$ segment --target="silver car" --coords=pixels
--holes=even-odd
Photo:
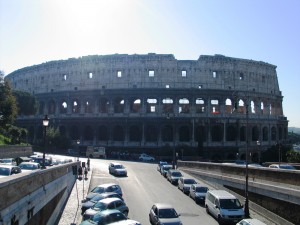
[[[126,216],[128,216],[129,210],[129,209],[125,203],[125,202],[118,198],[105,198],[107,199],[103,199],[94,204],[93,207],[85,211],[83,215],[83,220],[87,220],[93,217],[98,212],[110,209],[116,209],[118,210]]]
[[[6,177],[11,175],[21,173],[22,171],[20,167],[12,165],[0,164],[0,178],[2,177]]]
[[[109,173],[114,175],[117,176],[127,176],[127,171],[126,169],[122,164],[118,163],[110,163],[109,166]]]
[[[191,185],[196,184],[198,183],[193,179],[191,178],[180,177],[178,181],[178,189],[185,193],[185,194],[189,194]]]
[[[149,219],[150,223],[155,225],[158,224],[163,224],[182,225],[182,223],[179,217],[181,215],[176,212],[176,210],[170,204],[162,203],[155,203],[151,208],[149,214]]]
[[[98,194],[104,193],[107,192],[114,192],[118,194],[122,197],[122,191],[121,187],[117,184],[113,183],[105,183],[107,184],[102,184],[95,187],[91,190],[91,191],[82,202],[86,202],[90,200],[95,196]]]
[[[191,184],[189,195],[196,203],[200,203],[200,202],[204,203],[205,202],[205,198],[206,194],[209,189],[209,188],[200,184],[193,184],[192,186]]]

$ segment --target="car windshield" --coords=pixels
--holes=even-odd
[[[104,193],[105,192],[105,188],[101,187],[96,187],[90,192],[97,193]]]
[[[37,166],[33,164],[22,164],[22,163],[18,166],[22,169],[29,170],[33,170],[37,169]]]
[[[174,172],[173,171],[172,176],[177,177],[181,177],[183,175],[179,172]]]
[[[103,196],[99,195],[97,195],[93,197],[90,201],[95,202],[97,202],[103,199]]]
[[[2,161],[1,159],[2,163],[12,163],[12,159],[2,159]]]
[[[106,209],[107,205],[101,202],[97,202],[97,204],[96,202],[92,208],[97,211],[102,211]]]
[[[7,168],[0,168],[0,175],[5,176],[9,176],[10,174],[10,170]]]
[[[208,188],[206,187],[196,187],[196,192],[201,192],[206,193],[208,190]]]
[[[197,182],[195,180],[191,179],[185,179],[184,182],[186,184],[194,184]]]
[[[242,207],[238,199],[221,199],[220,202],[220,208],[225,209],[238,209],[242,208]]]
[[[171,169],[173,167],[171,166],[163,166],[163,170],[167,170],[166,171]]]
[[[119,169],[123,169],[125,167],[122,165],[115,165],[114,168]]]
[[[177,218],[178,216],[178,215],[174,209],[172,208],[168,209],[160,209],[159,212],[159,218]]]

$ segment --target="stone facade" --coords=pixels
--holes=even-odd
[[[161,155],[164,148],[175,148],[179,155],[188,152],[194,151],[194,155],[212,159],[226,159],[245,158],[245,148],[249,148],[253,160],[258,161],[262,151],[277,143],[283,143],[287,140],[288,124],[287,118],[283,116],[282,101],[283,97],[279,88],[276,70],[276,66],[264,62],[227,57],[222,55],[206,56],[200,56],[198,60],[178,60],[172,55],[150,53],[146,55],[134,55],[120,54],[100,56],[89,56],[49,62],[20,69],[8,75],[6,79],[10,80],[13,88],[19,90],[26,91],[36,95],[40,103],[39,112],[35,115],[18,117],[18,122],[29,130],[29,139],[33,142],[42,138],[42,118],[47,114],[50,119],[50,125],[59,127],[62,134],[70,137],[73,141],[80,140],[80,147],[91,145],[104,146],[111,150],[140,152],[147,152],[157,156]]]

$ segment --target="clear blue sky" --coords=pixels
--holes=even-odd
[[[288,117],[289,126],[300,127],[300,76],[299,72],[300,58],[300,0],[155,0],[80,0],[0,0],[0,70],[7,74],[17,69],[48,61],[64,59],[86,55],[125,54],[146,54],[150,52],[161,54],[173,54],[178,59],[196,60],[201,55],[207,55],[222,54],[226,56],[264,61],[277,66],[277,72],[281,91],[283,96],[283,105],[284,115]]]

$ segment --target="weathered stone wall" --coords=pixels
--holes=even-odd
[[[5,178],[1,178],[0,187],[0,194],[1,198],[0,205],[0,216],[2,225],[11,224],[11,220],[18,221],[18,224],[36,224],[40,225],[45,224],[54,224],[64,204],[68,197],[76,179],[72,172],[72,166],[77,165],[77,163],[70,163],[58,166],[57,166],[27,174],[23,173],[10,176]],[[57,215],[53,215],[54,212]]]

